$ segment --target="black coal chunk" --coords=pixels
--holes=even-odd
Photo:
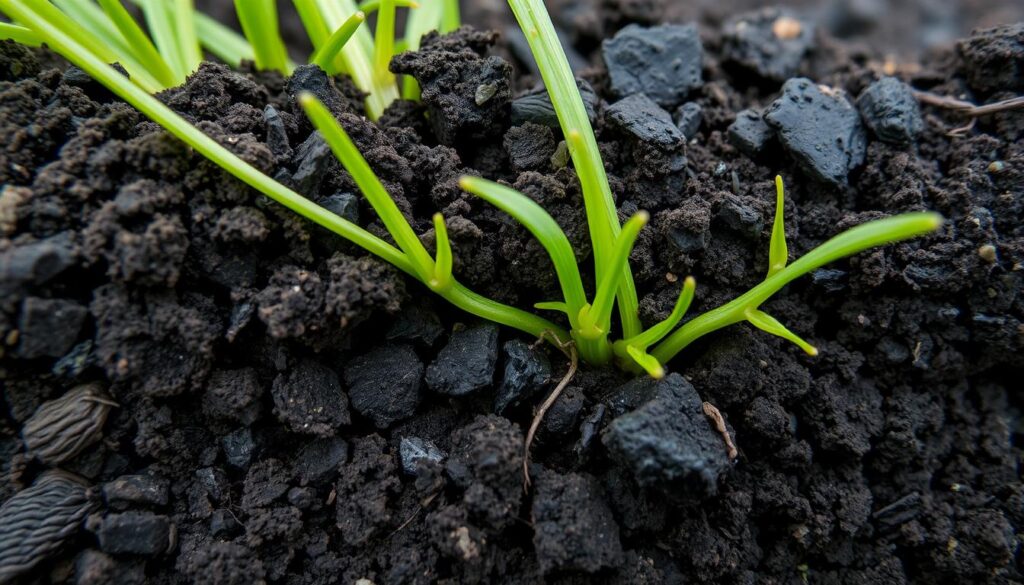
[[[386,334],[386,338],[391,341],[400,340],[421,344],[431,348],[444,333],[444,329],[436,312],[429,308],[418,303],[407,305],[403,305],[402,310]]]
[[[488,47],[495,42],[498,33],[476,31],[467,27],[443,36],[434,31],[424,36],[418,51],[399,54],[391,61],[391,70],[395,73],[411,75],[420,85],[422,103],[426,105],[431,125],[439,142],[449,147],[463,140],[476,140],[499,136],[508,123],[511,97],[511,64],[498,56],[485,57]]]
[[[580,387],[570,386],[563,391],[552,405],[546,414],[541,427],[545,435],[564,436],[576,429],[581,414],[585,405],[584,395]]]
[[[385,429],[395,422],[411,416],[421,401],[421,383],[424,367],[414,350],[409,345],[384,345],[353,359],[347,366],[344,373],[352,406],[361,415],[371,420],[378,429]]]
[[[248,427],[244,427],[224,436],[221,440],[221,446],[227,462],[236,468],[243,469],[248,467],[256,450],[256,446],[251,431]]]
[[[552,130],[546,126],[542,126],[531,122],[528,122],[520,126],[513,126],[506,134],[503,141],[504,146],[514,170],[520,172],[531,170],[545,170],[551,165],[550,160],[556,149],[556,143]]]
[[[289,159],[292,153],[285,123],[279,111],[271,105],[267,105],[264,109],[263,115],[266,126],[266,144],[273,154],[280,159]]]
[[[665,150],[676,149],[685,142],[685,136],[675,124],[670,114],[644,94],[637,93],[618,101],[607,109],[606,116],[610,123],[624,133],[641,142],[653,144]]]
[[[858,112],[839,91],[822,88],[805,78],[793,78],[784,84],[783,93],[768,109],[764,115],[764,120],[777,131],[781,143],[806,173],[819,180],[838,186],[846,186],[849,172],[862,164],[866,154],[866,133]]]
[[[9,294],[8,291],[20,285],[29,284],[41,285],[53,279],[73,266],[76,260],[76,254],[68,231],[46,239],[11,247],[0,253],[0,293]]]
[[[170,552],[173,543],[172,532],[174,525],[167,516],[141,511],[127,511],[129,512],[108,514],[97,522],[89,527],[98,537],[100,549],[108,554],[133,554],[147,556],[154,556]]]
[[[549,95],[544,87],[539,87],[513,100],[511,107],[511,120],[513,125],[520,125],[530,122],[555,129],[560,128],[558,119]],[[577,79],[576,83],[589,119],[593,124],[596,120],[596,111],[600,100],[590,84],[585,80]]]
[[[455,396],[463,396],[487,386],[492,383],[497,360],[498,328],[489,322],[453,332],[449,341],[426,371],[426,381],[428,386],[437,393]]]
[[[541,570],[545,575],[561,571],[576,571],[592,573],[622,565],[623,556],[618,527],[596,480],[588,475],[572,473],[563,474],[544,469],[534,474],[536,493],[532,507],[534,523],[534,545]]]
[[[764,226],[764,221],[758,210],[751,206],[747,200],[737,195],[729,194],[724,197],[716,214],[715,219],[737,233],[755,238],[760,235]]]
[[[408,475],[415,476],[419,474],[419,467],[422,461],[428,461],[441,464],[447,455],[431,441],[417,437],[403,437],[400,443],[399,452],[402,470]]]
[[[319,200],[318,204],[336,215],[353,223],[359,224],[359,199],[356,195],[346,192],[341,192],[330,195]]]
[[[730,143],[750,158],[756,159],[764,152],[775,136],[775,132],[764,120],[760,113],[751,109],[746,109],[738,113],[736,119],[728,128],[728,136]]]
[[[347,399],[341,388],[339,378],[335,372],[319,363],[311,360],[302,360],[290,370],[280,374],[275,378],[272,389],[276,416],[294,432],[324,436],[333,435],[339,426],[347,425],[351,422]]]
[[[857,99],[857,105],[864,121],[868,127],[880,140],[896,144],[908,144],[914,141],[923,129],[924,126],[919,107],[911,89],[908,85],[893,77],[884,77],[867,87]]]
[[[330,167],[338,164],[330,148],[319,132],[313,132],[304,142],[295,149],[293,160],[296,169],[291,178],[291,182],[299,193],[307,197],[313,197],[317,195],[321,183]]]
[[[317,485],[334,480],[340,466],[346,462],[348,453],[348,445],[343,439],[336,437],[316,439],[304,446],[292,464],[293,472],[302,486]]]
[[[518,338],[504,343],[505,365],[502,381],[495,396],[494,411],[501,415],[507,408],[517,406],[537,395],[549,381],[551,374],[551,366],[548,357],[541,349],[533,347]]]
[[[958,51],[965,64],[964,68],[971,88],[982,93],[1005,91],[1024,92],[1024,23],[1019,22],[986,29],[973,31],[970,37],[959,42],[957,46]]]
[[[702,67],[703,53],[699,35],[695,25],[664,25],[647,28],[632,24],[622,29],[612,38],[603,42],[602,51],[609,75],[613,92],[621,97],[642,92],[663,107],[673,107],[683,102],[688,93],[702,85]]]
[[[169,493],[169,482],[164,479],[146,475],[128,475],[122,476],[103,485],[102,492],[104,499],[110,507],[120,510],[136,505],[151,506],[164,506],[168,503]]]
[[[677,108],[674,118],[677,127],[683,134],[687,140],[693,139],[697,133],[703,120],[703,110],[699,103],[693,102],[688,102]]]
[[[726,21],[722,35],[723,44],[722,49],[723,61],[768,81],[781,82],[797,74],[804,56],[814,45],[814,26],[812,22],[800,18],[791,11],[777,8],[767,8],[740,14]]]
[[[29,359],[44,357],[60,357],[74,346],[88,312],[85,307],[73,301],[60,299],[46,299],[28,296],[23,302],[19,322],[20,337],[17,352],[18,357]]]
[[[624,410],[628,411],[612,420],[604,432],[602,440],[614,458],[631,471],[641,486],[658,488],[668,494],[712,495],[716,493],[718,479],[730,466],[725,444],[722,437],[713,429],[703,412],[702,401],[693,386],[676,372],[657,382],[644,378],[624,386],[610,406],[613,413]],[[637,409],[629,410],[635,404],[641,404]]]
[[[345,98],[335,85],[332,79],[318,66],[310,64],[297,67],[288,79],[287,86],[288,92],[293,98],[304,92],[310,93],[326,106],[329,111],[336,115],[351,110],[347,107]]]

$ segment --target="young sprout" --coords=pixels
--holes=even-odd
[[[275,70],[287,75],[291,73],[287,56],[287,51],[279,33],[277,12],[274,0],[234,0],[237,15],[245,36],[250,39],[254,52],[255,63],[257,68],[265,70]]]

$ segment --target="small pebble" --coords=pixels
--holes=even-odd
[[[978,250],[978,255],[985,261],[991,264],[997,262],[997,252],[996,247],[990,244],[982,245]]]

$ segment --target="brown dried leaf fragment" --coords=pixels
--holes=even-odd
[[[103,426],[112,407],[118,405],[107,396],[99,382],[76,386],[59,398],[42,404],[26,422],[22,431],[23,439],[29,454],[50,465],[56,465],[70,459],[101,438]]]

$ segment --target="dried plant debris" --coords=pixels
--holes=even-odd
[[[111,408],[117,405],[104,391],[99,382],[76,386],[59,398],[42,404],[26,422],[22,432],[24,442],[28,453],[46,464],[57,465],[72,458],[99,439]]]
[[[97,502],[90,495],[88,487],[81,478],[62,471],[48,471],[42,475],[28,488],[20,492],[0,506],[0,583],[12,582],[16,577],[28,571],[56,552],[66,540],[79,530],[86,516],[96,508]]]

